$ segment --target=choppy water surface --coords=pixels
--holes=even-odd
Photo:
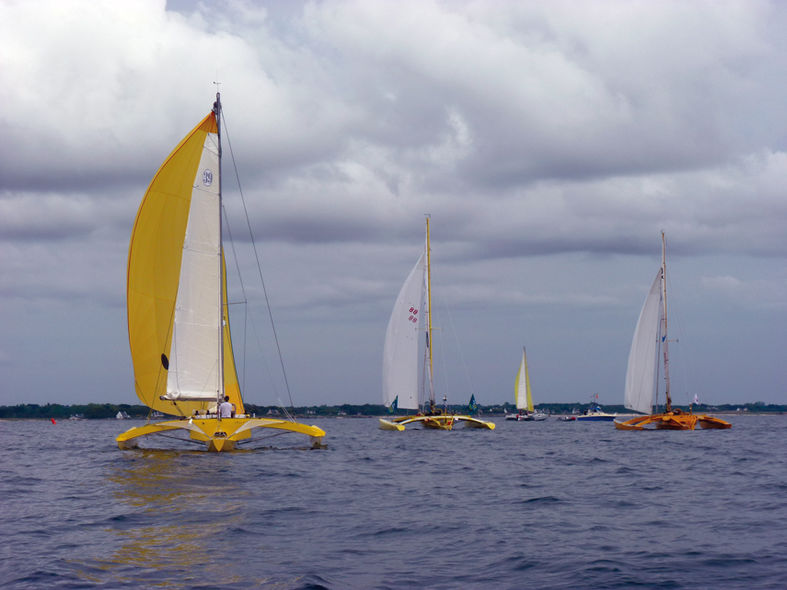
[[[221,454],[189,451],[119,451],[113,437],[135,421],[0,422],[0,501],[3,536],[0,584],[3,588],[478,588],[623,588],[787,588],[787,416],[735,416],[731,431],[617,432],[610,423],[506,422],[499,418],[495,432],[469,430],[386,432],[378,430],[376,419],[326,419],[313,421],[327,431],[328,450],[263,450]],[[281,444],[302,442],[296,435]]]

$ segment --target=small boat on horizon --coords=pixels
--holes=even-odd
[[[522,356],[515,380],[515,389],[514,393],[515,403],[518,412],[514,414],[506,414],[504,419],[518,421],[542,421],[546,419],[547,415],[540,411],[535,410],[533,402],[526,355],[526,348],[523,346]]]
[[[613,421],[618,417],[618,413],[606,413],[598,403],[599,394],[597,393],[591,396],[590,406],[582,412],[559,418],[564,421]]]
[[[560,417],[559,419],[565,421],[613,421],[618,417],[618,413],[606,413],[600,406],[596,405],[579,414],[574,414]]]

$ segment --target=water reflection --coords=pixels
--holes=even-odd
[[[232,474],[233,466],[227,462],[227,457],[199,452],[178,452],[157,450],[131,453],[112,466],[108,479],[114,487],[113,494],[119,509],[110,529],[117,539],[116,549],[106,562],[120,581],[146,582],[157,587],[181,586],[185,583],[239,583],[238,569],[233,566],[227,541],[234,532],[242,535],[243,506],[247,495]]]

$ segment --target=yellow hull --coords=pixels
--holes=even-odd
[[[464,423],[466,427],[480,429],[494,430],[496,425],[492,422],[484,421],[470,416],[450,414],[452,415],[433,415],[429,416],[423,415],[402,416],[395,418],[391,421],[379,418],[379,426],[381,430],[398,431],[404,431],[407,424],[422,424],[424,428],[439,430],[452,430],[454,425],[458,422]]]
[[[172,420],[150,423],[140,427],[134,427],[119,435],[116,440],[120,449],[129,449],[136,448],[140,437],[169,431],[184,430],[188,432],[191,439],[205,443],[207,451],[222,452],[234,450],[237,443],[251,438],[251,430],[258,428],[270,428],[304,434],[310,436],[312,448],[321,448],[325,432],[318,427],[285,420],[250,418],[207,418]]]
[[[496,425],[492,422],[482,420],[468,416],[456,415],[455,419],[462,422],[465,426],[467,428],[483,429],[494,430]]]
[[[644,430],[648,429],[671,430],[694,430],[698,422],[701,429],[724,429],[731,428],[731,424],[720,419],[705,415],[697,415],[677,411],[641,416],[622,422],[615,419],[614,423],[617,430]]]
[[[406,430],[404,425],[393,422],[380,418],[379,421],[379,426],[381,430],[400,431]]]
[[[424,427],[425,428],[437,430],[452,430],[454,421],[453,416],[431,416],[433,417],[428,417],[421,422]]]

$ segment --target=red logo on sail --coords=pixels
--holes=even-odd
[[[410,307],[409,311],[410,313],[410,317],[409,315],[408,320],[414,323],[417,323],[418,319],[417,317],[418,311],[419,310],[413,307]]]

